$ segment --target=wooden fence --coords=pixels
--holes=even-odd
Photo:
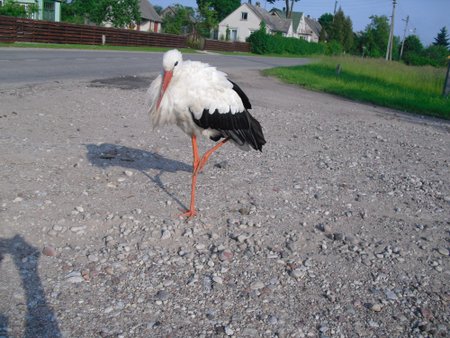
[[[130,30],[86,25],[78,25],[66,23],[43,21],[11,17],[0,16],[0,42],[25,42],[48,43],[75,44],[100,45],[104,43],[108,45],[127,46],[144,46],[165,47],[184,48],[188,47],[187,37],[175,35]],[[221,51],[249,51],[250,47],[248,43],[234,42],[227,42],[211,40],[206,40],[203,49]]]

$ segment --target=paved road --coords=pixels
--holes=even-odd
[[[0,87],[8,87],[12,85],[36,83],[59,80],[77,80],[84,79],[88,80],[129,75],[147,75],[161,71],[161,53],[136,52],[102,51],[68,50],[8,48],[0,48]],[[260,69],[278,66],[286,66],[306,63],[307,59],[257,57],[202,54],[188,54],[185,58],[207,62],[226,71],[233,71],[241,69]]]

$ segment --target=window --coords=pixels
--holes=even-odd
[[[241,12],[241,20],[248,20],[248,13],[246,12]]]

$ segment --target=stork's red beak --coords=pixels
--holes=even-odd
[[[157,104],[157,110],[159,110],[160,104],[164,95],[165,92],[171,80],[173,75],[173,71],[164,71],[161,89]]]

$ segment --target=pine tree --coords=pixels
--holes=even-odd
[[[437,35],[433,44],[434,45],[439,46],[443,46],[447,48],[449,48],[450,44],[448,34],[446,26],[442,27],[440,31]]]

